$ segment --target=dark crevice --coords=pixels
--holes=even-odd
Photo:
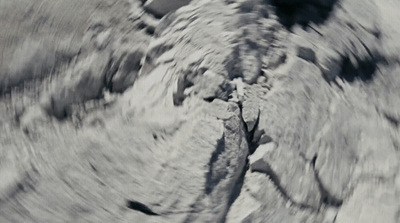
[[[132,200],[128,200],[126,204],[126,206],[130,209],[134,210],[139,211],[145,214],[154,216],[158,215],[160,215],[154,212],[148,207],[142,203],[137,201]]]
[[[158,138],[157,134],[153,133],[152,135],[154,140],[157,140]]]
[[[223,83],[218,86],[220,88],[214,94],[213,96],[205,97],[204,96],[203,100],[210,103],[214,101],[215,99],[219,99],[224,101],[228,101],[231,97],[232,88],[227,84],[225,83]]]
[[[177,90],[173,95],[173,100],[174,106],[181,106],[186,97],[184,93],[185,89],[193,86],[195,84],[190,80],[188,79],[187,75],[181,75],[178,80],[177,86]]]
[[[229,200],[229,205],[230,207],[239,196],[241,192],[242,187],[244,182],[245,175],[249,168],[248,161],[247,159],[246,162],[246,163],[240,176],[235,184],[235,185],[232,192],[231,196]]]
[[[61,112],[56,112],[56,105],[57,103],[53,97],[51,97],[50,100],[50,108],[46,109],[47,114],[54,117],[59,121],[64,121],[69,117],[68,114],[71,113],[70,110],[70,106],[65,106],[62,110]]]
[[[247,128],[245,123],[242,117],[242,105],[243,104],[239,103],[238,104],[240,111],[240,119],[242,124],[245,128],[245,134],[249,152],[246,158],[246,162],[239,177],[235,183],[235,184],[231,192],[231,193],[228,204],[228,208],[226,212],[225,216],[223,219],[223,223],[226,221],[226,217],[229,212],[230,209],[233,204],[240,195],[244,183],[245,177],[246,174],[249,169],[248,157],[250,153],[251,150],[255,150],[256,149],[251,147],[253,146],[252,141],[254,132],[258,124],[258,119],[254,130],[251,132],[247,131]]]
[[[349,57],[345,57],[342,62],[341,69],[339,76],[341,79],[351,83],[355,81],[356,80],[360,80],[364,82],[368,82],[372,80],[376,70],[377,70],[377,63],[372,59],[365,60],[361,60],[357,58],[357,62],[358,66],[353,65]]]
[[[206,88],[207,88],[206,84],[210,84],[208,83],[214,81],[207,78],[202,75],[209,69],[205,68],[200,68],[195,72],[188,70],[179,75],[177,83],[177,88],[173,94],[173,100],[174,106],[181,106],[186,98],[192,96],[196,96],[207,102],[211,103],[216,99],[221,99],[219,100],[227,101],[231,98],[231,94],[233,90],[231,86],[227,80],[219,81],[221,80],[216,79],[217,83],[210,83],[211,86],[209,90],[214,92],[212,94],[202,95],[199,93]],[[192,88],[191,94],[185,92],[187,88]]]
[[[282,196],[283,198],[291,202],[291,203],[299,208],[304,209],[309,209],[317,211],[315,208],[307,204],[301,203],[299,203],[295,201],[291,198],[286,190],[281,185],[280,179],[278,175],[274,172],[270,166],[268,166],[267,171],[260,171],[256,170],[252,172],[257,172],[261,173],[266,174],[275,186],[276,188]],[[317,175],[316,171],[315,173],[315,177],[318,184],[321,195],[321,204],[325,204],[330,206],[339,207],[341,206],[343,201],[335,198],[329,194],[329,193],[323,186]],[[315,168],[315,164],[317,157],[318,156],[314,156],[311,162],[312,167]]]
[[[148,26],[143,22],[142,21],[137,24],[137,28],[141,30],[146,28]]]
[[[323,34],[315,28],[312,26],[308,24],[308,25],[306,26],[310,28],[320,36],[323,37]]]
[[[253,171],[265,174],[266,174],[275,186],[284,199],[289,201],[296,206],[303,209],[310,209],[314,210],[314,207],[311,206],[306,204],[296,202],[290,197],[285,189],[281,185],[279,176],[271,169],[273,168],[268,167],[268,171],[262,172],[264,171]]]
[[[106,70],[107,71],[103,81],[105,89],[110,90],[108,91],[112,92],[113,88],[112,80],[115,75],[118,71],[121,60],[117,61],[115,61],[112,59],[110,59],[107,65]]]
[[[337,215],[338,214],[336,214],[333,220],[333,223],[336,223]]]
[[[317,155],[315,155],[311,161],[311,164],[313,168],[314,172],[314,176],[319,188],[321,196],[321,204],[325,204],[329,206],[338,207],[342,206],[343,200],[337,198],[330,194],[330,193],[323,185],[319,177],[318,172],[315,168],[315,164],[317,159]]]
[[[228,203],[228,207],[229,207],[226,213],[226,215],[229,213],[229,210],[230,208],[239,196],[240,196],[244,182],[245,176],[249,168],[248,159],[246,159],[246,163],[244,167],[240,176],[235,183],[234,187],[230,196]],[[225,217],[223,223],[226,221],[226,216]]]
[[[214,165],[218,160],[219,156],[225,151],[225,136],[224,136],[218,141],[216,149],[213,153],[210,160],[209,165],[208,163],[209,170],[206,176],[206,179],[205,192],[207,195],[211,193],[216,184],[219,182],[220,178],[215,178],[213,175],[213,171]]]
[[[154,35],[155,31],[155,27],[151,26],[148,26],[145,31],[146,31],[147,34],[151,36]]]
[[[146,8],[145,8],[147,13],[151,14],[153,17],[159,20],[161,20],[164,16],[164,15],[157,12],[153,10]]]
[[[390,124],[397,128],[398,128],[400,123],[399,119],[398,119],[387,113],[384,113],[384,116]]]
[[[336,88],[337,86],[341,92],[344,92],[344,88],[338,83],[336,79],[332,80],[331,82],[335,84]],[[332,86],[329,80],[328,82],[330,86]],[[326,78],[325,80],[327,80]]]
[[[258,139],[255,139],[256,135],[257,134],[255,134],[257,130],[259,125],[260,113],[259,111],[256,121],[256,122],[254,126],[252,131],[249,132],[247,129],[248,136],[248,140],[249,152],[250,155],[254,153],[260,144],[260,141],[261,135],[258,136]]]
[[[316,159],[317,159],[317,155],[313,155],[315,156],[311,159],[311,165],[313,168],[314,169],[315,169]],[[306,159],[305,156],[304,159]]]
[[[252,147],[254,147],[254,150],[252,150],[252,153],[254,153],[258,146],[262,144],[266,144],[267,143],[272,142],[272,138],[268,135],[267,135],[263,129],[259,130],[260,129],[255,128],[252,141]],[[256,128],[258,125],[257,123]]]
[[[206,97],[208,98],[204,98],[203,100],[210,103],[214,101],[216,98],[217,97]]]
[[[138,77],[139,72],[142,67],[141,60],[145,54],[140,51],[134,51],[129,53],[125,53],[117,60],[110,59],[110,63],[106,69],[105,89],[106,89],[113,93],[122,93],[131,86],[132,86]],[[116,86],[114,86],[113,80],[115,76],[119,71],[125,79],[123,80],[116,80]],[[121,83],[125,81],[125,84]]]
[[[293,25],[298,24],[304,27],[304,28],[311,23],[318,24],[316,25],[323,24],[327,20],[331,13],[334,7],[338,0],[323,1],[313,0],[300,0],[296,1],[290,0],[272,0],[272,5],[276,6],[276,13],[279,18],[279,22],[287,28],[290,29]]]
[[[92,170],[97,173],[98,171],[98,170],[90,161],[89,164]]]

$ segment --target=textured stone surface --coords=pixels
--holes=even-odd
[[[293,154],[289,151],[279,150],[274,143],[267,143],[269,144],[262,145],[255,151],[257,152],[250,157],[250,170],[264,173],[268,175],[285,196],[287,196],[292,202],[301,206],[318,208],[320,204],[321,196],[319,192],[318,183],[315,179],[313,170],[310,164],[306,163],[297,154]],[[257,154],[261,148],[263,154]],[[290,163],[283,162],[290,159]]]
[[[254,128],[258,120],[259,116],[259,106],[258,102],[260,101],[256,100],[249,99],[244,101],[242,107],[243,107],[242,111],[242,115],[243,119],[247,126],[247,130],[250,132],[253,131]]]
[[[399,204],[400,180],[399,169],[400,127],[399,28],[399,3],[394,0],[381,1],[331,0],[284,1],[240,0],[147,1],[131,0],[62,1],[32,0],[0,1],[0,175],[0,222],[280,222],[399,222]]]
[[[390,222],[398,222],[399,218],[398,213],[398,209],[400,204],[397,193],[393,191],[391,185],[378,185],[380,184],[374,186],[365,184],[361,184],[356,187],[350,199],[343,206],[336,219],[336,222],[375,222],[379,221]],[[379,203],[379,205],[375,204]]]

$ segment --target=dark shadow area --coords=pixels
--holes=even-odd
[[[186,77],[182,76],[178,79],[178,87],[177,91],[173,94],[173,100],[174,106],[181,106],[186,97],[184,93],[185,89],[193,86],[194,84],[193,82],[186,79]]]
[[[329,70],[338,70],[337,72],[333,72],[333,74],[330,74],[329,71],[323,74],[324,79],[330,84],[335,83],[342,91],[343,89],[337,82],[334,78],[339,77],[343,81],[348,83],[352,83],[356,81],[361,81],[367,84],[373,81],[376,74],[381,73],[379,67],[388,65],[387,59],[380,55],[376,54],[370,53],[370,57],[361,59],[353,55],[353,60],[348,56],[342,55],[342,58],[340,58],[336,65],[332,66]]]
[[[219,182],[221,179],[221,178],[218,174],[212,173],[215,171],[213,171],[215,163],[217,162],[223,152],[225,152],[225,141],[224,137],[218,141],[217,147],[215,151],[213,153],[208,166],[209,166],[209,168],[206,178],[205,192],[207,195],[211,194],[211,193],[214,188]]]
[[[132,200],[128,200],[126,206],[130,209],[142,212],[143,213],[149,215],[158,215],[157,213],[153,212],[150,208],[143,204],[139,202]]]
[[[384,113],[384,116],[388,122],[392,125],[394,126],[392,127],[398,128],[400,124],[400,120],[396,118],[392,115],[387,113]]]
[[[249,169],[249,167],[248,158],[240,176],[235,183],[231,194],[229,198],[228,205],[229,209],[227,211],[223,222],[226,222],[226,217],[229,211],[229,210],[238,197],[240,196],[244,182],[246,173]]]
[[[147,34],[151,36],[153,36],[155,32],[155,27],[151,26],[148,26],[145,31],[146,31]]]
[[[317,155],[315,155],[311,161],[311,165],[314,171],[315,180],[317,181],[318,185],[321,195],[321,203],[330,206],[335,207],[339,207],[343,204],[343,200],[337,198],[330,194],[330,193],[324,186],[322,182],[319,177],[317,169],[315,167],[316,162],[317,158]]]
[[[291,202],[291,203],[299,208],[304,209],[308,209],[315,210],[315,208],[307,204],[301,203],[299,203],[295,201],[291,198],[286,190],[281,184],[279,176],[271,169],[273,168],[268,167],[269,171],[252,170],[252,172],[256,172],[264,174],[266,174],[275,186],[277,191],[279,192],[284,199]]]
[[[340,74],[338,75],[341,79],[351,83],[358,79],[364,82],[367,82],[372,80],[375,73],[377,69],[377,65],[375,61],[371,60],[361,60],[357,59],[357,62],[358,66],[353,65],[353,64],[348,57],[343,60]]]
[[[318,25],[323,23],[329,16],[334,6],[337,2],[337,0],[321,1],[323,4],[316,0],[293,1],[283,0],[271,0],[272,5],[276,7],[276,12],[280,22],[283,25],[287,28],[290,29],[293,25],[298,24],[305,27],[311,22]]]

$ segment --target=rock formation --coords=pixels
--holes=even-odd
[[[396,1],[358,0],[140,0],[20,0],[16,1],[0,1],[0,130],[0,222],[291,222],[400,222],[400,128],[400,44],[399,17],[400,4]]]

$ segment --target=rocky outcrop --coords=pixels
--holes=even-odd
[[[317,209],[319,207],[321,198],[321,193],[319,193],[318,183],[315,179],[313,170],[310,164],[296,158],[296,154],[292,154],[286,151],[279,151],[273,143],[269,143],[260,146],[250,158],[250,164],[251,170],[267,174],[276,185],[276,187],[280,189],[283,195],[289,199],[293,203],[302,207],[312,207]],[[291,160],[290,164],[281,161],[284,160]],[[257,153],[263,153],[262,155]]]
[[[0,146],[0,222],[82,222],[394,222],[398,222],[399,164],[400,82],[397,50],[398,28],[394,22],[400,5],[391,0],[386,2],[345,0],[331,1],[310,0],[304,1],[221,0],[213,1],[129,1],[101,0],[95,5],[84,0],[78,8],[75,1],[67,2],[56,0],[38,7],[34,0],[31,7],[15,10],[22,26],[6,35],[7,43],[0,42],[6,53],[1,55],[0,78]],[[65,8],[65,20],[71,21],[71,27],[56,16]],[[90,16],[72,12],[79,9],[92,9]],[[0,3],[4,8],[23,7],[17,3]],[[7,30],[15,25],[11,20],[3,20]],[[74,37],[66,38],[64,30],[68,28]],[[44,18],[34,20],[41,12]],[[42,39],[42,35],[50,38],[47,42]]]

